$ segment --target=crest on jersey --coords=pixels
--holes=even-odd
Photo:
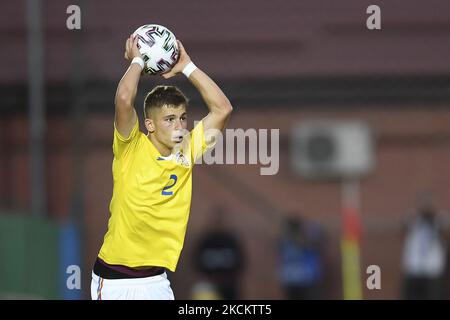
[[[176,163],[183,165],[181,166],[189,167],[190,165],[189,161],[188,160],[181,151],[180,151],[175,154],[175,159]]]

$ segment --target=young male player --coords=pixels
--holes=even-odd
[[[140,132],[139,123],[134,104],[138,84],[144,63],[137,46],[138,37],[126,39],[125,58],[131,63],[118,85],[115,100],[115,113],[113,147],[113,193],[110,205],[110,217],[107,232],[93,269],[91,287],[91,299],[175,299],[165,270],[175,271],[183,245],[190,209],[192,185],[192,170],[195,160],[202,155],[212,141],[203,134],[210,129],[222,130],[230,116],[232,109],[230,102],[218,86],[202,71],[194,65],[180,42],[178,42],[180,53],[179,62],[167,73],[163,74],[163,78],[170,78],[180,73],[184,74],[200,93],[210,111],[195,127],[191,132],[186,131],[188,101],[178,88],[171,86],[157,86],[146,95],[144,106],[144,122],[147,134]]]

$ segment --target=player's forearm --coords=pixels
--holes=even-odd
[[[226,115],[230,113],[233,109],[231,104],[229,100],[223,92],[212,79],[201,70],[196,68],[189,77],[189,79],[199,92],[207,105],[210,112],[213,113],[218,113]]]
[[[120,81],[117,88],[115,100],[116,106],[128,107],[133,108],[135,98],[137,93],[137,89],[142,69],[138,64],[132,63]]]

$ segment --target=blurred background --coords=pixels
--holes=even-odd
[[[176,273],[168,273],[177,299],[450,299],[450,274],[448,260],[450,233],[450,3],[444,0],[376,1],[357,0],[247,1],[107,1],[24,0],[3,2],[0,11],[0,206],[0,299],[89,299],[92,266],[106,233],[112,189],[112,142],[115,87],[128,66],[123,57],[125,39],[139,26],[152,22],[171,28],[197,65],[219,83],[232,102],[235,110],[227,128],[279,129],[279,172],[274,175],[260,175],[261,164],[199,165],[194,171],[192,207],[185,244]],[[142,124],[143,95],[156,84],[176,84],[190,97],[190,124],[206,115],[206,107],[190,83],[181,76],[168,81],[160,77],[142,77],[135,104]],[[368,30],[366,9],[374,3],[381,8],[381,30]],[[69,5],[78,5],[81,10],[81,30],[68,30]]]

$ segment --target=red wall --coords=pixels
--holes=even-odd
[[[259,165],[200,165],[194,171],[194,187],[191,214],[185,246],[177,272],[172,278],[176,295],[180,298],[189,298],[189,288],[198,277],[192,266],[192,248],[201,233],[208,227],[210,210],[217,203],[226,204],[229,209],[229,224],[242,239],[248,256],[248,262],[243,281],[244,297],[249,299],[282,298],[276,279],[276,259],[275,242],[278,229],[278,212],[268,215],[260,208],[272,206],[281,212],[294,209],[324,226],[328,234],[327,247],[326,298],[341,298],[339,245],[340,223],[340,187],[334,183],[309,183],[296,176],[290,168],[288,143],[290,130],[297,122],[315,118],[336,119],[357,119],[367,121],[376,134],[377,165],[375,171],[361,183],[362,211],[364,230],[362,245],[362,271],[370,264],[380,265],[382,272],[382,291],[365,291],[365,298],[398,298],[401,278],[400,263],[402,240],[401,223],[414,207],[417,193],[426,189],[434,192],[437,206],[446,212],[450,207],[450,197],[448,185],[450,178],[450,126],[450,109],[430,110],[424,108],[401,110],[394,108],[359,111],[304,111],[274,106],[271,110],[261,112],[236,110],[229,124],[229,128],[280,128],[280,170],[276,176],[259,176]],[[107,226],[108,209],[112,188],[111,165],[112,157],[111,146],[112,114],[91,114],[85,123],[84,133],[86,140],[83,160],[85,243],[84,259],[85,288],[89,283],[90,268],[99,249]],[[3,138],[0,161],[0,175],[3,181],[0,199],[8,199],[10,207],[27,209],[29,204],[29,185],[27,143],[27,122],[22,115],[0,119],[1,134]],[[75,175],[72,171],[72,132],[64,117],[53,117],[48,120],[47,139],[47,172],[48,206],[51,217],[62,219],[69,215],[71,192]],[[259,196],[255,201],[252,194]],[[199,118],[193,115],[190,120]]]
[[[192,1],[174,0],[157,6],[154,1],[140,0],[127,1],[113,0],[84,1],[81,7],[81,31],[71,31],[66,28],[67,7],[73,3],[68,0],[53,1],[43,1],[43,15],[45,50],[45,72],[47,81],[53,82],[66,81],[71,73],[76,35],[80,35],[82,39],[83,68],[95,79],[119,79],[126,61],[122,60],[125,40],[138,26],[149,23],[157,23],[169,27],[184,44],[194,61],[217,77],[223,78],[325,75],[330,76],[365,74],[413,74],[448,73],[450,69],[448,62],[450,44],[447,40],[450,32],[450,22],[448,16],[450,4],[447,0],[409,0],[381,0],[376,3],[381,8],[382,30],[370,32],[366,27],[367,7],[375,3],[368,0],[350,0],[337,2],[333,0],[315,0],[303,1],[291,0],[263,2],[256,0],[240,1]],[[0,34],[7,45],[0,51],[0,83],[13,83],[26,81],[27,42],[25,12],[25,1],[4,3],[0,12]]]

